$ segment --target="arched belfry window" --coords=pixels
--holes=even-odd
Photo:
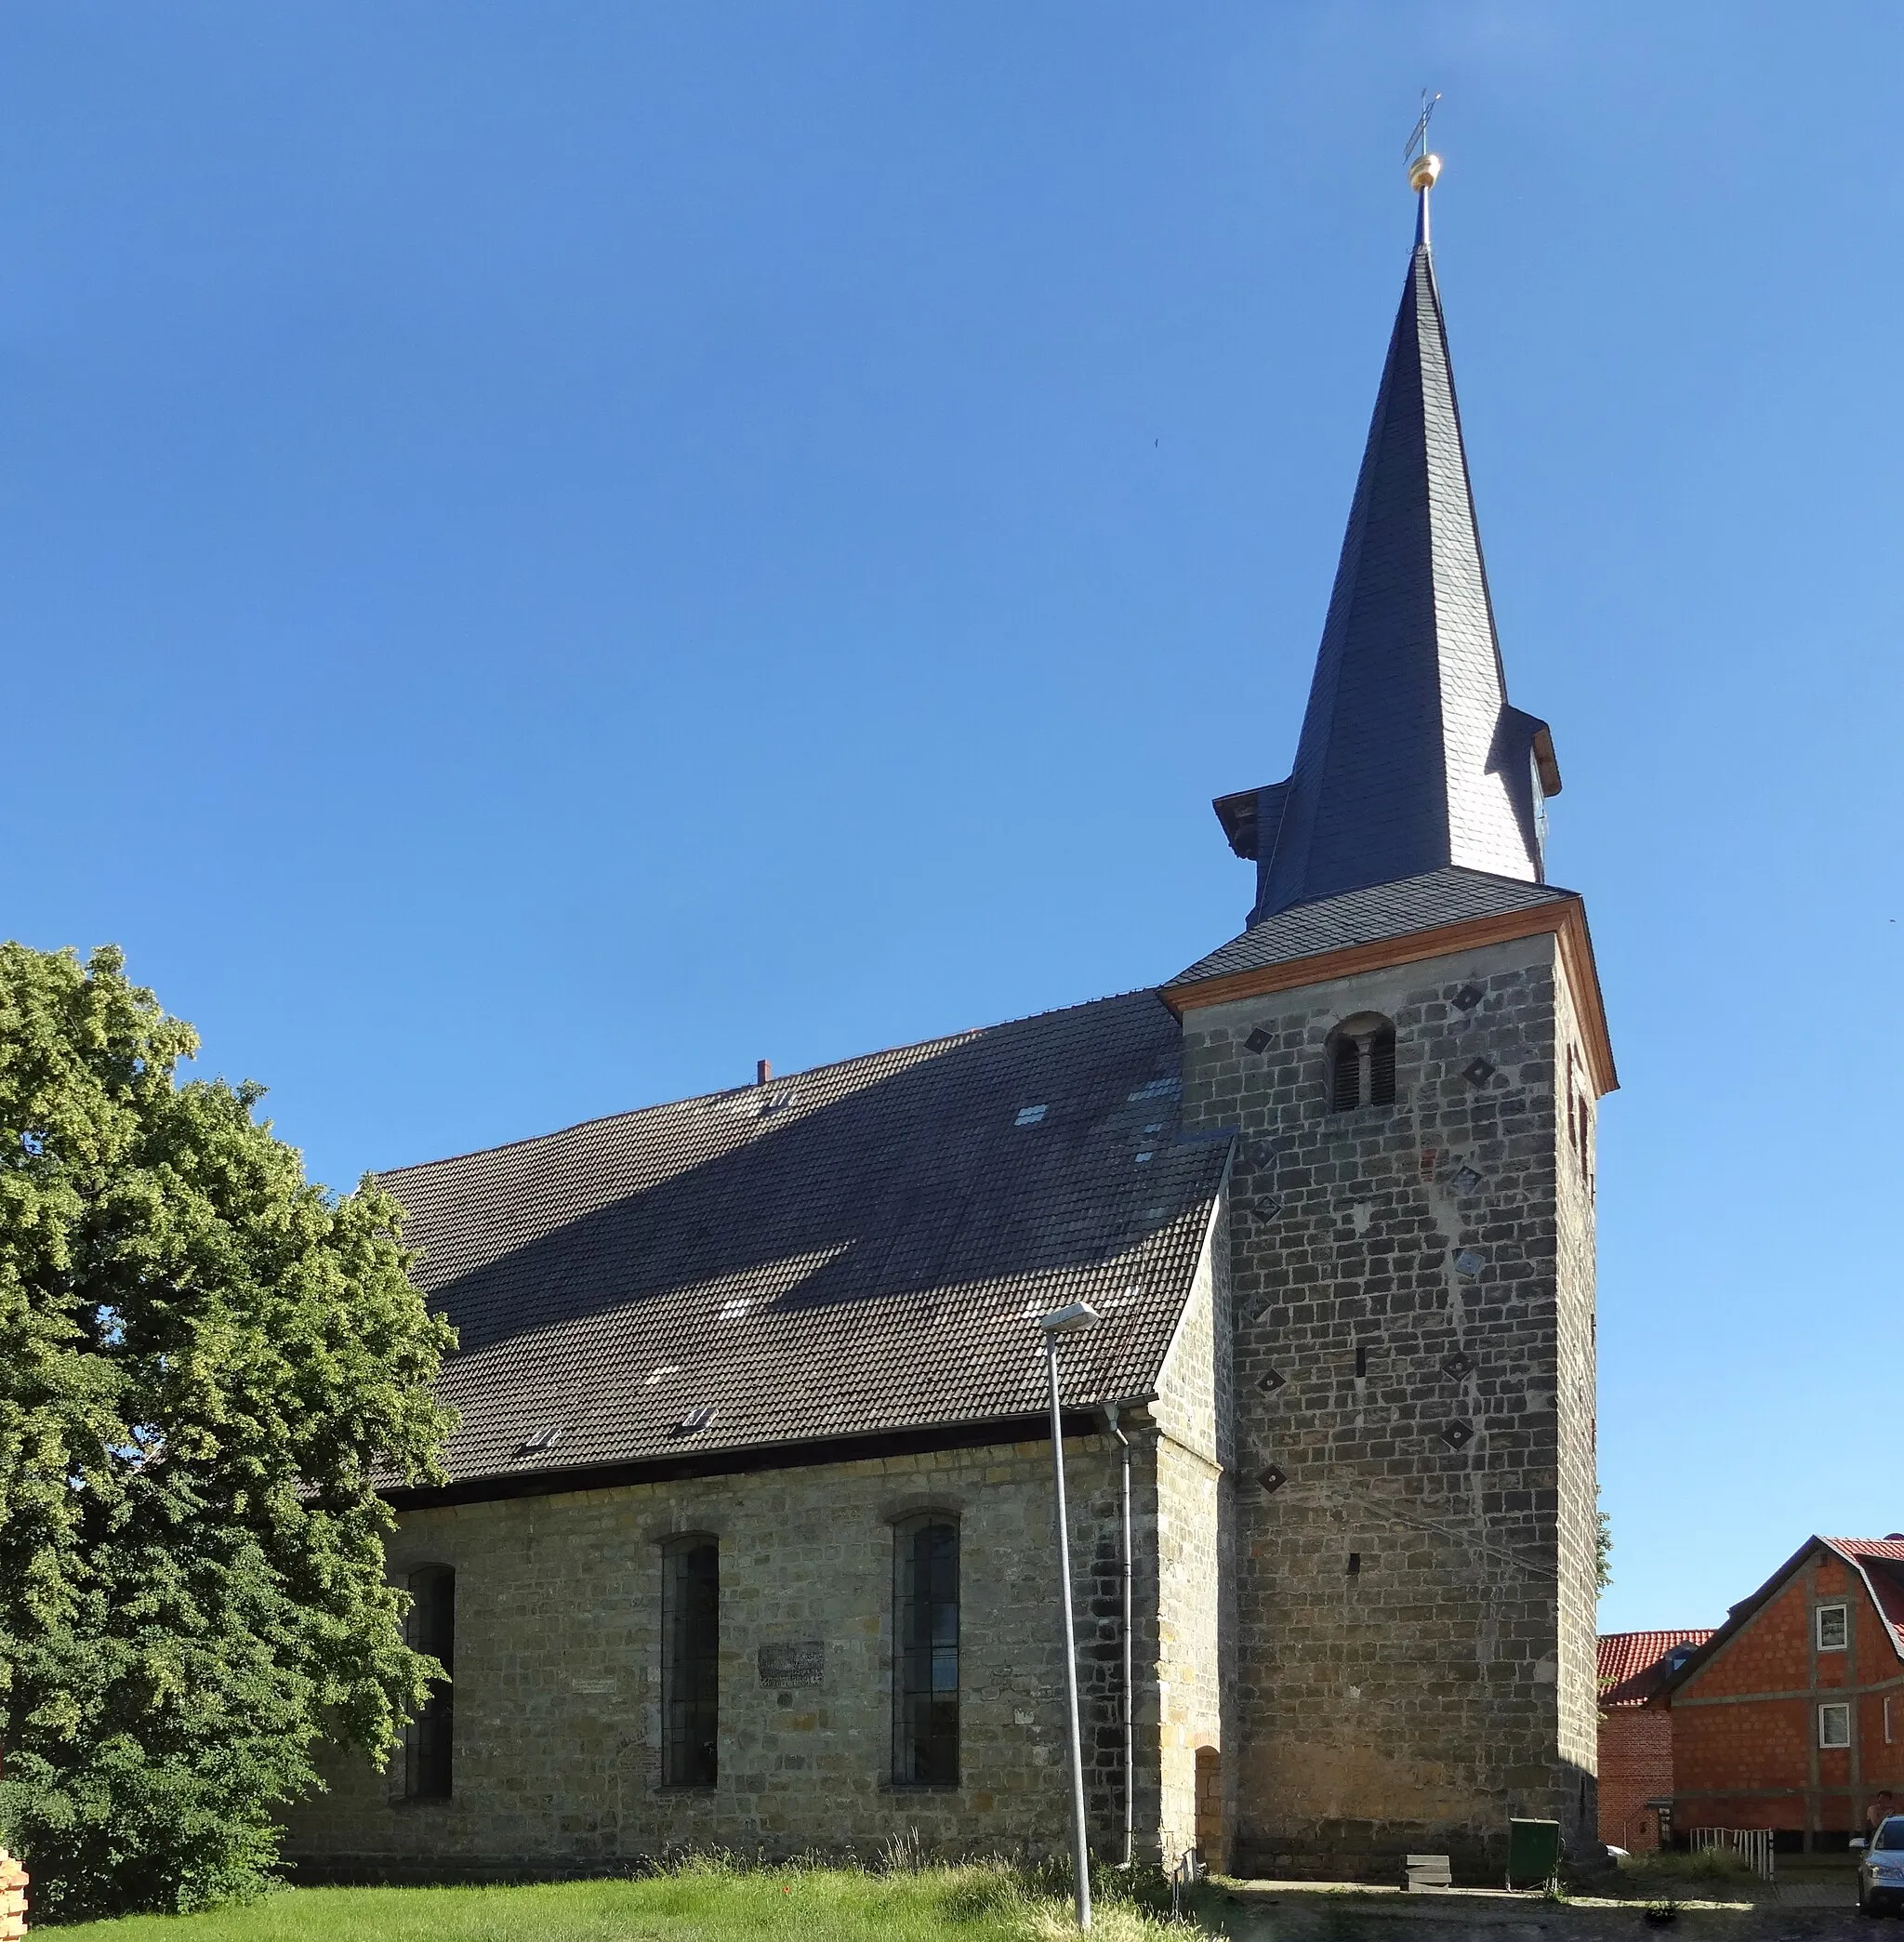
[[[1330,1034],[1328,1042],[1329,1107],[1332,1112],[1352,1111],[1363,1106],[1393,1103],[1395,1098],[1395,1032],[1392,1022],[1377,1013],[1362,1013],[1341,1022]]]

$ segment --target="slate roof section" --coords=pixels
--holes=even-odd
[[[1537,771],[1550,795],[1560,786],[1546,724],[1508,706],[1432,256],[1421,244],[1411,257],[1352,506],[1292,773],[1286,783],[1221,799],[1216,808],[1234,847],[1259,863],[1258,894],[1250,920],[1369,885],[1415,878],[1448,865],[1534,882],[1542,875]]]
[[[1229,1141],[1179,1135],[1178,1026],[1152,991],[1144,991],[578,1126],[537,1140],[385,1174],[423,1256],[416,1279],[462,1333],[439,1386],[464,1419],[446,1453],[455,1484],[1036,1415],[1046,1395],[1037,1315],[1075,1298],[1090,1299],[1105,1319],[1064,1346],[1066,1405],[1151,1394],[1193,1280],[1228,1162]],[[698,1432],[678,1427],[702,1408],[714,1415]],[[524,1446],[551,1428],[559,1438],[542,1450]]]
[[[1642,1706],[1662,1687],[1667,1675],[1667,1656],[1682,1646],[1699,1647],[1713,1635],[1709,1628],[1679,1631],[1647,1631],[1600,1635],[1597,1644],[1598,1704],[1604,1709]]]
[[[1251,924],[1248,930],[1174,977],[1163,987],[1166,991],[1214,977],[1301,959],[1338,949],[1381,942],[1473,918],[1510,914],[1548,905],[1579,901],[1574,892],[1452,867],[1444,867],[1397,881],[1386,882],[1288,908]]]

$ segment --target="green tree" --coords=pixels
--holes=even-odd
[[[1596,1505],[1595,1558],[1596,1592],[1604,1592],[1613,1581],[1610,1565],[1613,1541],[1608,1513]]]
[[[409,1282],[398,1205],[370,1179],[342,1199],[304,1180],[300,1156],[253,1115],[261,1088],[176,1077],[197,1036],[126,978],[118,951],[45,953],[0,944],[0,1840],[27,1859],[41,1913],[70,1919],[132,1909],[181,1909],[256,1891],[276,1860],[278,1809],[318,1785],[312,1754],[329,1737],[382,1761],[437,1668],[403,1643],[403,1597],[386,1582],[381,1539],[392,1521],[377,1484],[440,1477],[437,1451],[451,1420],[431,1388],[452,1335]]]

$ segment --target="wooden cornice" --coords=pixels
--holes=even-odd
[[[1364,945],[1350,945],[1290,960],[1219,974],[1190,984],[1164,987],[1159,996],[1180,1019],[1192,1011],[1436,958],[1457,955],[1478,947],[1549,932],[1556,934],[1561,963],[1577,1009],[1589,1067],[1597,1097],[1617,1090],[1619,1084],[1583,903],[1572,895],[1523,910],[1462,920]]]

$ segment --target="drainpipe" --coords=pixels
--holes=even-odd
[[[1119,1406],[1113,1401],[1103,1406],[1106,1425],[1120,1447],[1122,1495],[1122,1633],[1123,1654],[1124,1801],[1123,1868],[1130,1869],[1134,1856],[1134,1700],[1133,1679],[1133,1552],[1131,1498],[1131,1446],[1118,1425]]]

